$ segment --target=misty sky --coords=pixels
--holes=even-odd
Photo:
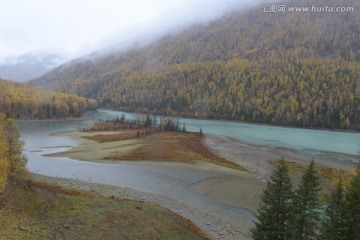
[[[120,48],[130,44],[146,42],[172,31],[176,31],[192,23],[205,23],[210,20],[218,18],[224,13],[235,9],[248,7],[250,3],[254,4],[255,0],[130,0],[8,0],[0,0],[0,62],[7,58],[21,55],[26,53],[39,51],[59,54],[68,59],[83,55],[110,46]]]

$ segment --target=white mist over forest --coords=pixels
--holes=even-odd
[[[123,1],[109,0],[97,1],[79,0],[75,1],[65,0],[48,1],[42,0],[30,0],[7,1],[1,0],[0,16],[7,21],[0,21],[0,63],[4,63],[7,59],[32,52],[44,52],[56,54],[66,59],[73,58],[91,53],[100,49],[116,48],[118,50],[138,44],[145,44],[171,32],[178,31],[185,27],[195,23],[205,23],[220,17],[227,12],[252,6],[260,2],[260,0],[255,1],[245,0],[201,0],[197,1],[183,0],[149,0]]]

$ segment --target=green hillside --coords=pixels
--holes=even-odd
[[[355,0],[325,1],[316,1],[316,6],[353,6],[355,11],[346,13],[321,13],[307,12],[263,13],[260,6],[246,12],[235,12],[209,24],[194,26],[177,35],[170,35],[151,45],[141,48],[120,52],[94,60],[75,60],[64,65],[33,81],[37,85],[96,99],[105,107],[129,111],[136,111],[197,117],[225,118],[246,121],[305,127],[315,127],[353,129],[360,129],[359,111],[360,85],[360,25],[359,2]],[[315,1],[285,1],[286,6],[313,6]]]

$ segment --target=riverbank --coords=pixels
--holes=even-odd
[[[178,163],[166,159],[156,162],[145,161],[144,163],[161,166],[167,166],[172,169],[184,169],[185,164],[189,172],[197,169],[207,174],[213,172],[215,177],[205,177],[199,181],[195,181],[187,186],[189,193],[196,195],[199,200],[191,201],[184,201],[161,194],[137,191],[131,189],[100,184],[69,179],[41,177],[35,179],[46,182],[51,182],[66,188],[71,188],[93,192],[104,195],[114,195],[121,198],[139,199],[149,201],[160,205],[179,213],[193,222],[207,234],[215,239],[222,238],[230,240],[249,238],[249,229],[252,225],[254,215],[259,203],[259,196],[266,183],[257,179],[253,174],[222,166],[218,166],[213,163],[205,161],[195,161],[197,155],[187,152],[187,158],[195,157],[192,161],[181,161],[179,151],[178,145],[164,145],[164,137],[167,141],[173,141],[174,136],[187,139],[187,136],[200,135],[196,133],[167,133],[163,135],[154,134],[155,139],[151,139],[151,143],[155,140],[159,147],[151,146],[151,149],[172,151],[174,159]],[[144,139],[128,139],[122,140],[121,131],[91,132],[74,131],[55,134],[59,136],[69,136],[83,142],[67,151],[48,155],[54,157],[68,157],[76,160],[113,163],[120,162],[105,156],[125,156],[134,155],[135,148],[144,148]],[[235,216],[229,216],[227,211],[221,211],[222,208],[228,208],[235,209],[230,211]],[[196,144],[192,147],[198,148],[199,143],[185,141],[189,144]],[[204,147],[208,135],[201,143]],[[141,164],[140,159],[136,159],[137,164]],[[212,213],[209,213],[208,208],[213,208]],[[184,181],[180,178],[175,178],[179,181]],[[213,153],[206,156],[217,155]],[[205,148],[211,153],[211,149]],[[138,179],[135,175],[134,181]],[[138,153],[143,151],[135,151]],[[215,159],[223,159],[219,157]],[[241,166],[239,163],[235,165]]]
[[[208,148],[216,154],[234,163],[242,166],[250,172],[256,175],[258,179],[265,181],[268,179],[273,168],[272,160],[283,159],[296,163],[302,166],[307,166],[313,159],[320,168],[328,170],[335,168],[346,171],[351,171],[355,169],[356,165],[356,160],[360,159],[356,156],[352,156],[343,154],[329,153],[325,153],[315,156],[306,152],[287,149],[285,148],[278,148],[266,146],[248,144],[236,139],[224,136],[216,135],[207,135],[206,138],[205,143]],[[354,158],[354,161],[344,160],[344,158],[350,158],[350,157]]]
[[[83,188],[73,188],[68,185],[65,189],[61,187],[61,179],[57,179],[55,184],[53,178],[32,174],[33,179],[10,177],[4,191],[0,193],[0,214],[1,218],[0,225],[0,239],[94,239],[177,239],[206,240],[210,238],[187,219],[167,209],[154,204],[142,201],[117,198],[113,195],[103,195],[97,194],[93,191],[84,192]],[[76,181],[67,180],[76,185]]]
[[[235,222],[227,221],[225,216],[223,217],[219,217],[208,213],[197,208],[192,207],[183,202],[162,195],[138,191],[128,188],[96,183],[82,181],[71,179],[59,178],[46,176],[34,173],[31,173],[31,176],[34,181],[62,187],[68,190],[80,191],[84,191],[90,194],[107,197],[112,197],[127,200],[152,203],[166,208],[188,219],[198,227],[206,234],[213,239],[237,240],[242,239],[251,239],[247,228],[248,224],[246,221],[242,222]]]
[[[320,178],[322,191],[326,196],[326,191],[330,190],[332,186],[332,179],[334,175],[334,169],[338,169],[346,176],[350,176],[356,167],[356,163],[353,161],[342,160],[343,154],[327,153],[322,153],[326,155],[313,156],[314,155],[284,148],[276,148],[265,146],[260,146],[248,144],[235,139],[223,136],[212,135],[208,135],[206,139],[206,146],[212,151],[222,157],[237,164],[241,164],[251,174],[259,180],[265,183],[269,178],[279,159],[284,159],[287,163],[290,175],[295,185],[299,185],[301,182],[302,175],[309,163],[313,160],[315,161],[317,172]],[[260,196],[261,192],[257,194]]]
[[[47,181],[68,188],[82,190],[107,196],[112,195],[119,197],[151,202],[168,208],[191,220],[206,233],[216,239],[223,237],[228,240],[247,239],[254,215],[260,201],[259,197],[274,166],[274,161],[283,158],[292,163],[291,173],[296,183],[299,182],[304,167],[310,162],[312,158],[300,152],[292,150],[247,144],[238,140],[228,137],[213,135],[206,135],[203,143],[207,150],[237,165],[245,168],[246,172],[221,167],[207,162],[199,163],[188,163],[165,161],[151,162],[147,161],[141,162],[138,158],[135,165],[146,168],[147,164],[160,167],[166,166],[170,169],[183,169],[185,164],[189,170],[201,169],[206,172],[221,172],[227,177],[205,177],[200,181],[187,184],[188,194],[201,195],[201,202],[184,201],[166,194],[156,194],[152,189],[148,192],[138,191],[132,189],[100,184],[89,182],[83,182],[71,179],[65,179],[41,177],[40,181]],[[80,145],[74,147],[65,152],[52,154],[48,156],[61,157],[68,157],[79,160],[86,161],[114,163],[124,163],[114,158],[107,158],[103,156],[129,156],[129,153],[134,153],[137,148],[144,148],[144,141],[137,138],[124,139],[121,131],[90,132],[75,131],[56,134],[62,136],[69,136],[81,141]],[[329,169],[335,164],[341,169],[353,169],[354,164],[350,162],[339,162],[331,161],[316,162],[323,168]],[[234,218],[220,211],[213,211],[209,213],[208,209],[214,206],[204,202],[209,200],[216,202],[216,206],[222,206],[226,209],[232,206]],[[323,177],[325,187],[329,186],[329,178]],[[166,181],[171,180],[167,177],[166,180],[157,180],[166,187]],[[183,181],[183,179],[175,177],[176,181]],[[139,180],[135,175],[133,181]]]
[[[104,110],[106,111],[123,112],[128,114],[141,115],[153,115],[166,117],[177,118],[185,118],[197,120],[205,120],[218,121],[234,123],[245,124],[259,126],[277,127],[288,128],[306,129],[311,130],[319,130],[339,132],[360,133],[360,128],[356,130],[357,129],[347,129],[335,128],[315,127],[302,127],[294,125],[284,124],[274,124],[272,123],[258,122],[242,121],[238,119],[228,118],[227,118],[223,116],[214,116],[216,115],[208,116],[197,116],[197,117],[192,114],[165,114],[161,112],[150,112],[152,113],[139,111],[137,112],[128,112],[124,110],[107,109],[103,109],[101,108],[96,111],[100,111]]]
[[[77,121],[92,120],[94,119],[92,115],[93,114],[97,111],[87,111],[80,116],[78,117],[74,117],[68,116],[70,117],[56,118],[46,118],[42,119],[34,118],[23,118],[17,119],[14,121],[19,122],[33,122],[50,121]]]

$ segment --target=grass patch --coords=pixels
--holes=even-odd
[[[142,146],[137,148],[129,153],[124,155],[116,156],[113,155],[105,158],[109,159],[125,160],[140,161],[148,160],[152,161],[173,161],[189,163],[193,163],[197,161],[203,161],[239,170],[245,171],[245,169],[213,153],[206,148],[204,144],[205,137],[197,133],[183,132],[160,132],[142,137],[141,138],[141,142]]]
[[[149,203],[94,196],[77,191],[71,191],[45,184],[22,180],[10,179],[5,190],[0,196],[0,239],[140,239],[208,239],[201,231],[188,220],[164,208]]]
[[[117,134],[98,134],[91,136],[82,136],[82,138],[99,142],[100,143],[117,141],[126,140],[136,138],[138,130],[127,130],[125,131],[123,131]]]
[[[285,160],[285,164],[287,165],[289,169],[289,173],[295,175],[302,175],[305,170],[307,166],[305,166],[296,162],[290,161]],[[333,178],[334,170],[333,168],[323,167],[324,166],[315,165],[315,168],[318,174],[321,178],[326,180],[330,180]],[[269,162],[273,165],[277,166],[279,163],[280,159],[275,159],[277,160],[269,160]],[[339,170],[342,175],[348,175],[352,173],[354,171]]]

